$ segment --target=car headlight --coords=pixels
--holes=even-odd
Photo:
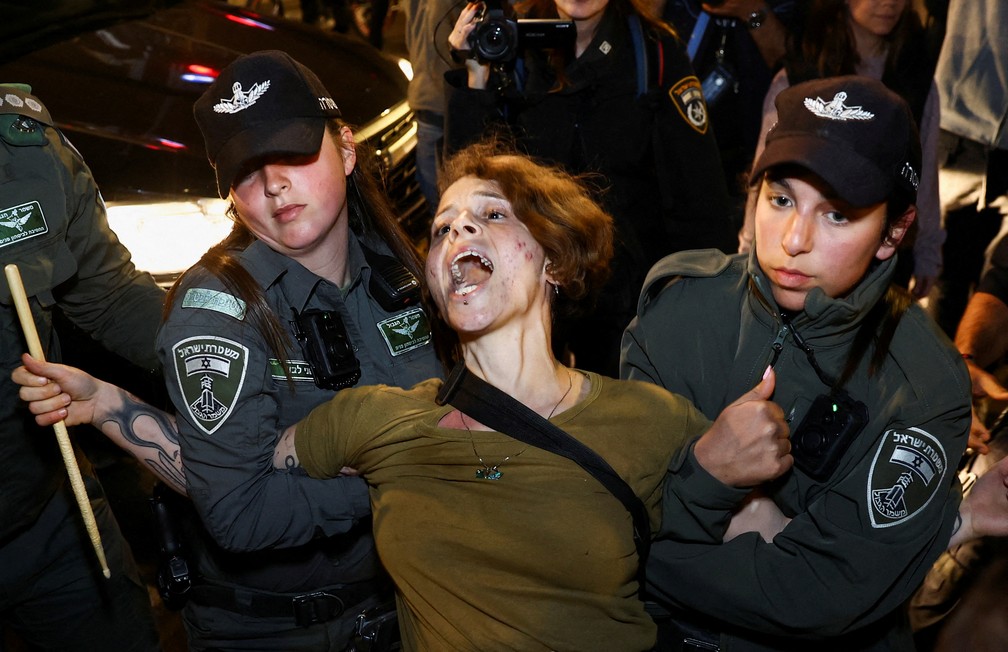
[[[138,269],[151,273],[159,284],[169,285],[183,272],[195,263],[212,246],[228,235],[234,223],[225,215],[229,202],[218,198],[202,198],[190,200],[143,202],[107,202],[108,223],[125,247],[131,252],[133,263]]]
[[[414,71],[411,62],[407,59],[402,58],[398,58],[397,61],[398,66],[408,81],[412,81],[414,76]]]

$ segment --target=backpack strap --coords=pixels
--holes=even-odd
[[[645,505],[621,476],[595,451],[545,419],[514,398],[469,372],[463,362],[458,362],[444,383],[435,400],[438,405],[449,404],[495,430],[518,440],[572,460],[595,478],[619,500],[629,512],[633,520],[634,541],[639,557],[638,577],[641,594],[645,587],[644,574],[651,541],[650,523]]]
[[[648,90],[649,72],[649,65],[646,46],[640,17],[636,14],[630,14],[628,17],[628,25],[632,39],[634,56],[636,64],[637,96],[639,97],[645,94]]]

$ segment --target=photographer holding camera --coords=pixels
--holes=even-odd
[[[527,154],[562,165],[571,173],[597,176],[600,200],[615,219],[617,248],[611,277],[598,302],[582,319],[558,322],[557,348],[569,347],[578,367],[616,376],[621,332],[634,316],[636,296],[649,267],[661,257],[678,250],[715,247],[727,252],[735,250],[731,209],[716,142],[709,124],[705,101],[682,44],[671,28],[656,18],[649,2],[642,0],[526,0],[515,4],[518,21],[500,4],[469,3],[462,12],[448,40],[453,49],[467,58],[465,68],[445,74],[449,85],[445,140],[449,153],[479,139],[489,130],[503,130]]]

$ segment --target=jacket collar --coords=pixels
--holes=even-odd
[[[878,301],[883,298],[891,282],[895,271],[896,255],[887,260],[875,263],[856,287],[846,297],[830,298],[819,288],[813,289],[807,297],[804,309],[791,320],[805,339],[810,341],[819,338],[821,344],[829,344],[837,336],[842,336],[856,329]],[[756,314],[763,315],[779,325],[782,321],[780,309],[773,298],[770,283],[760,268],[755,248],[751,251],[748,261],[748,273],[753,290],[750,294],[750,301]]]
[[[300,310],[304,308],[320,283],[327,282],[284,254],[277,252],[260,240],[256,240],[246,248],[241,257],[243,264],[257,283],[267,291],[274,285],[281,284],[284,293],[293,306]],[[348,238],[348,262],[351,280],[348,287],[352,287],[362,280],[370,270],[356,235],[351,231]]]

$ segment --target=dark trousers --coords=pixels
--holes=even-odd
[[[139,578],[135,562],[97,480],[84,478],[112,577],[105,580],[70,487],[66,486],[51,499],[34,525],[0,547],[0,626],[11,629],[28,645],[41,650],[116,652],[160,650],[147,590]]]
[[[987,248],[1002,228],[1004,216],[1008,213],[1008,149],[992,149],[985,145],[942,130],[938,143],[937,153],[944,227],[947,235],[943,248],[943,268],[929,301],[928,311],[947,334],[953,337],[966,305],[980,277],[985,261]]]
[[[943,259],[945,263],[931,298],[930,312],[942,329],[950,338],[954,338],[955,332],[969,299],[979,280],[985,259],[985,250],[1002,227],[1002,215],[996,208],[990,207],[978,211],[974,205],[947,212],[945,216],[946,240],[943,246]]]

